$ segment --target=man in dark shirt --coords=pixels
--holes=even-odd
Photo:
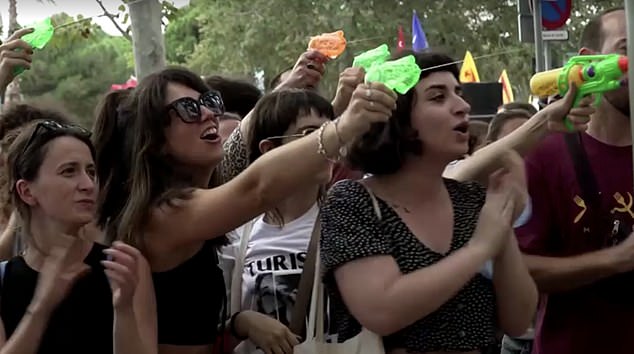
[[[589,201],[585,200],[563,134],[550,134],[526,159],[529,189],[533,205],[533,217],[529,223],[516,231],[521,246],[526,255],[527,264],[542,294],[537,316],[536,333],[533,354],[634,353],[634,275],[634,236],[630,235],[620,244],[611,247],[609,226],[599,215],[621,220],[626,226],[626,237],[634,222],[632,160],[629,101],[627,87],[613,92],[606,93],[581,140],[600,192],[601,210],[591,210]],[[626,13],[621,8],[606,11],[588,23],[582,37],[580,54],[604,54],[611,53],[626,54]]]

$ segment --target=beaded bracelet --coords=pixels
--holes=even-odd
[[[327,121],[320,126],[317,136],[318,138],[318,153],[323,156],[329,161],[334,162],[339,162],[339,161],[341,157],[339,155],[335,158],[331,158],[326,150],[324,145],[323,142],[323,136],[325,129],[326,126],[332,123],[331,121]],[[336,132],[336,124],[335,127],[335,133],[338,137],[338,135]]]

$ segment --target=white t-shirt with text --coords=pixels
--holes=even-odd
[[[251,310],[266,314],[277,319],[285,325],[289,324],[308,247],[319,209],[316,203],[305,214],[281,227],[276,225],[272,225],[265,222],[262,215],[255,219],[247,246],[242,277],[241,295],[242,295],[240,310]],[[231,244],[224,248],[222,257],[225,262],[234,259],[240,247],[240,238],[244,231],[243,226],[228,234]]]

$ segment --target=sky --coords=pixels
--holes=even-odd
[[[36,0],[17,0],[18,23],[24,26],[36,22],[56,13],[65,12],[71,16],[75,16],[80,14],[86,17],[97,16],[103,14],[103,12],[95,0],[54,0],[54,5],[47,0],[43,0],[41,3]],[[117,29],[106,16],[93,18],[93,22],[101,26],[105,32],[114,35],[120,34]],[[3,33],[7,33],[9,0],[0,0],[0,15],[4,26]],[[122,4],[122,0],[103,0],[104,6],[112,13],[117,13],[117,8]],[[190,0],[173,0],[173,3],[178,7],[188,4]]]

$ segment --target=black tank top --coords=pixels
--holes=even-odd
[[[112,295],[110,287],[100,262],[106,258],[102,251],[107,247],[95,243],[84,262],[91,267],[91,272],[77,281],[72,290],[52,314],[38,350],[39,354],[49,353],[54,354],[62,353],[69,354],[81,353],[112,354],[113,350],[113,318]],[[4,273],[0,298],[0,315],[4,323],[7,339],[13,334],[31,301],[37,284],[38,273],[27,265],[23,258],[19,256],[8,261]]]
[[[217,335],[225,294],[225,286],[222,271],[219,267],[217,250],[213,240],[205,242],[202,248],[194,256],[175,268],[168,271],[153,273],[153,281],[156,294],[159,344],[184,345],[208,345],[214,343]]]

